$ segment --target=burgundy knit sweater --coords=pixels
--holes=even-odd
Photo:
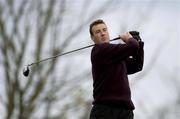
[[[141,41],[139,42],[132,38],[125,44],[109,44],[111,43],[96,44],[93,48],[91,54],[92,69],[93,83],[93,95],[94,99],[93,104],[101,104],[131,109],[133,110],[134,109],[134,105],[131,99],[131,93],[130,89],[127,75],[135,73],[142,70],[143,66],[144,55],[144,51],[143,49],[144,43]]]

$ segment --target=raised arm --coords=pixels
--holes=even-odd
[[[133,74],[142,70],[143,69],[144,59],[144,51],[143,46],[144,48],[144,42],[140,41],[139,42],[139,46],[138,50],[136,54],[132,55],[132,57],[127,58],[126,62],[127,72],[129,74]]]
[[[97,48],[93,54],[93,55],[97,55],[95,56],[96,60],[100,60],[99,62],[103,63],[104,64],[109,64],[117,62],[125,61],[129,56],[135,55],[139,47],[139,45],[137,41],[133,38],[129,38],[129,40],[125,43],[127,44],[111,44],[107,43],[101,44],[94,48]]]

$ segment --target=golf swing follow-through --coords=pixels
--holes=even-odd
[[[135,107],[131,98],[131,91],[130,89],[128,75],[134,74],[141,71],[143,69],[144,55],[144,49],[143,51],[144,43],[139,36],[139,32],[125,32],[120,34],[121,40],[125,43],[111,44],[110,41],[108,29],[106,24],[103,20],[99,19],[94,21],[90,24],[89,30],[91,37],[95,44],[91,51],[92,76],[93,82],[93,97],[92,108],[90,114],[90,119],[133,119],[134,115],[133,111]]]
[[[80,48],[70,51],[60,54],[53,56],[45,59],[39,60],[41,61],[34,62],[30,64],[27,65],[23,70],[23,75],[26,77],[30,76],[29,75],[30,69],[29,68],[30,66],[38,64],[49,60],[54,59],[58,57],[60,57],[74,52],[85,49],[91,47],[92,47],[96,44],[91,44],[93,45],[90,45]],[[131,31],[129,32],[132,36],[136,37],[139,36],[139,32],[135,31]],[[117,37],[109,41],[114,41],[120,39],[121,39],[120,35],[119,37]]]
[[[50,57],[33,63],[29,64],[24,68],[23,72],[24,76],[28,76],[30,71],[29,67],[43,62],[75,52],[86,48],[93,47],[91,51],[92,78],[93,80],[93,99],[92,106],[90,114],[89,119],[133,119],[134,115],[133,111],[135,107],[131,98],[131,91],[130,89],[128,75],[134,74],[141,71],[143,69],[144,57],[144,43],[141,39],[138,31],[132,31],[123,33],[119,35],[120,36],[111,40],[110,41],[108,29],[105,22],[99,19],[92,22],[89,27],[90,36],[94,44],[80,48],[67,52]],[[120,43],[114,44],[109,42],[120,39],[125,43]]]

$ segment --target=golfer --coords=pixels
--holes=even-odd
[[[133,103],[131,99],[131,93],[128,78],[128,74],[133,74],[142,70],[143,66],[144,55],[144,51],[143,49],[144,43],[141,41],[139,36],[135,38],[128,32],[122,33],[120,36],[124,43],[122,44],[112,44],[108,41],[110,40],[107,26],[103,20],[96,20],[90,24],[90,28],[89,28],[91,39],[94,41],[95,45],[92,50],[91,55],[92,70],[93,84],[93,96],[94,100],[90,115],[90,119],[133,119],[134,116],[133,111],[135,108]]]

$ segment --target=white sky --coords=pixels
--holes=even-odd
[[[149,7],[150,0],[124,0],[124,4],[130,7],[130,9],[121,7],[115,11],[107,15],[101,16],[107,23],[109,27],[109,31],[112,38],[117,36],[120,32],[119,30],[123,23],[129,24],[128,25],[126,30],[133,30],[136,28],[141,34],[142,38],[145,43],[145,60],[144,69],[145,71],[153,55],[160,46],[162,50],[159,56],[158,54],[158,59],[153,67],[145,77],[140,81],[135,82],[132,88],[132,97],[136,106],[135,115],[135,119],[140,115],[141,118],[144,115],[139,112],[141,109],[140,103],[145,104],[144,106],[147,110],[152,111],[148,113],[153,115],[153,113],[152,109],[161,107],[165,105],[170,102],[173,102],[176,98],[176,94],[172,84],[171,85],[170,80],[174,80],[162,73],[172,73],[177,72],[177,77],[180,77],[180,47],[179,49],[180,41],[180,35],[179,37],[180,31],[180,4],[179,0],[159,0],[155,6],[152,11],[142,12]],[[87,29],[88,30],[84,31],[84,36],[81,36],[78,38],[79,42],[77,43],[72,43],[73,45],[67,48],[71,49],[87,45],[87,40],[90,39],[88,29],[89,27],[87,23]],[[82,59],[83,64],[90,68],[90,62],[89,58],[90,50],[85,50],[85,53],[82,54],[82,57],[76,57],[79,63]],[[143,19],[139,17],[139,14],[144,14],[145,21],[139,26],[134,25]],[[91,89],[87,91],[91,94],[92,93],[91,81],[87,82],[86,89]],[[130,79],[134,79],[137,75],[132,75],[134,76],[130,76]],[[126,18],[126,11],[133,15],[132,16],[128,14]],[[137,16],[134,16],[134,12],[136,12]],[[0,80],[0,83],[3,84],[2,80]],[[133,10],[135,9],[139,12]]]

